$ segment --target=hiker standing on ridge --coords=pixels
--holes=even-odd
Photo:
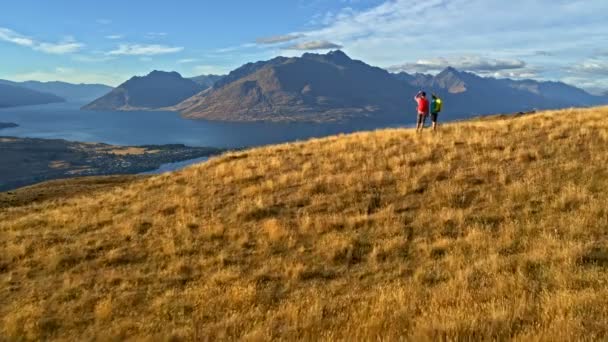
[[[437,122],[438,114],[441,112],[442,108],[442,100],[436,94],[432,94],[431,106],[430,108],[432,125],[433,131],[437,131]]]
[[[416,132],[422,132],[426,119],[427,115],[429,111],[429,102],[424,91],[420,91],[415,97],[414,99],[417,103],[417,121]]]

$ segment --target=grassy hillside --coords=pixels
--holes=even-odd
[[[31,339],[54,339],[151,337],[157,339],[345,339],[507,339],[573,340],[608,339],[608,107],[543,113],[515,118],[463,122],[444,126],[440,133],[416,135],[413,130],[386,130],[327,138],[231,153],[176,173],[138,180],[103,192],[0,210],[0,337]]]
[[[115,187],[124,186],[129,183],[148,177],[144,175],[115,175],[113,176],[99,176],[81,177],[69,179],[53,180],[17,189],[12,191],[0,192],[0,210],[7,208],[21,206],[49,201],[60,200],[64,200],[73,197],[80,197],[84,194],[90,195],[95,193],[102,192]]]

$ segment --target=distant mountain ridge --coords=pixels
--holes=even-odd
[[[15,107],[20,106],[33,105],[48,104],[52,103],[65,102],[65,99],[55,95],[29,89],[24,87],[8,84],[0,83],[0,108]]]
[[[443,120],[461,119],[477,115],[608,104],[608,97],[592,95],[581,89],[559,82],[544,82],[532,80],[499,79],[481,76],[449,67],[436,75],[399,73],[395,74],[351,58],[339,50],[324,54],[305,53],[300,57],[277,57],[269,60],[245,64],[224,76],[214,75],[204,75],[187,79],[175,72],[154,71],[145,77],[134,77],[103,97],[82,108],[96,110],[154,110],[158,109],[178,111],[186,118],[225,121],[310,121],[315,122],[338,121],[355,119],[400,122],[410,119],[415,113],[413,97],[418,90],[436,93],[444,99]]]
[[[189,118],[234,121],[328,121],[358,118],[376,120],[400,121],[414,112],[413,95],[420,89],[436,93],[445,99],[444,119],[455,119],[500,112],[516,112],[537,109],[554,109],[575,106],[588,106],[608,103],[608,98],[592,95],[581,89],[559,82],[486,78],[449,67],[436,75],[399,73],[391,74],[384,70],[350,58],[340,50],[323,55],[307,53],[300,57],[289,58],[277,57],[270,60],[246,64],[216,82],[213,87],[186,100],[173,108]]]
[[[547,81],[541,82],[533,80],[514,80],[506,79],[503,81],[511,87],[521,89],[525,89],[532,92],[553,100],[559,100],[566,99],[570,102],[574,102],[574,104],[582,106],[586,105],[601,104],[606,100],[601,97],[593,95],[579,88],[561,82]]]
[[[188,98],[204,89],[204,87],[192,80],[184,78],[177,72],[165,72],[155,70],[145,76],[135,76],[112,90],[111,92],[82,107],[85,110],[114,110],[118,111],[137,110],[152,110],[172,106]]]
[[[73,101],[77,102],[82,101],[91,101],[110,92],[113,88],[109,86],[101,84],[75,84],[58,81],[45,82],[35,81],[31,81],[17,82],[5,80],[0,80],[0,84],[11,85],[21,87],[40,92],[52,94],[60,97],[68,101]]]
[[[581,89],[561,82],[546,81],[501,79],[479,76],[472,73],[459,71],[452,67],[448,67],[437,75],[417,74],[412,75],[402,72],[394,76],[400,80],[416,87],[435,93],[445,98],[450,112],[459,112],[465,114],[487,114],[499,112],[507,112],[522,111],[534,109],[552,109],[576,106],[588,106],[604,104],[608,103],[608,98],[592,95]]]

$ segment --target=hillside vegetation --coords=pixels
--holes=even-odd
[[[443,126],[437,135],[427,131],[418,136],[410,129],[382,130],[234,152],[172,174],[138,180],[102,192],[0,209],[0,336],[18,340],[61,339],[69,340],[142,338],[187,340],[222,339],[267,340],[271,338],[315,340],[387,340],[486,339],[579,340],[608,339],[608,107],[541,113],[527,116],[463,122]]]

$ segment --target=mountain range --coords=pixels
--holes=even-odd
[[[449,113],[466,117],[477,114],[487,114],[499,112],[512,112],[527,111],[537,109],[552,109],[576,106],[576,107],[598,105],[608,103],[608,98],[592,95],[581,89],[559,82],[543,82],[532,80],[499,79],[488,77],[481,77],[472,73],[460,71],[449,67],[436,75],[399,73],[394,76],[401,80],[416,87],[436,94],[443,98],[449,105]]]
[[[24,88],[35,91],[54,95],[71,102],[89,102],[107,93],[112,90],[112,87],[101,84],[75,84],[57,81],[49,82],[32,81],[18,82],[4,80],[0,80],[0,84],[1,84]]]
[[[372,67],[362,62],[353,60],[341,51],[334,51],[324,55],[307,53],[300,57],[290,58],[278,57],[269,61],[247,64],[233,71],[226,77],[216,82],[213,88],[198,94],[174,107],[189,118],[234,121],[330,121],[385,115],[398,112],[409,104],[410,98],[403,95],[415,92],[414,87],[397,79],[384,69]]]
[[[14,107],[18,106],[46,104],[52,103],[63,102],[66,100],[53,94],[36,91],[24,87],[6,84],[0,82],[0,108]]]
[[[306,53],[300,57],[277,57],[271,60],[245,64],[225,76],[209,75],[187,79],[175,72],[154,71],[145,77],[134,77],[115,89],[109,94],[87,105],[84,109],[112,110],[157,109],[179,111],[186,118],[231,121],[331,121],[357,119],[399,122],[407,115],[414,115],[413,95],[419,90],[436,93],[445,100],[443,119],[458,119],[472,116],[501,112],[506,113],[535,110],[598,105],[608,103],[608,97],[594,96],[581,89],[559,82],[544,82],[532,80],[499,79],[481,76],[449,67],[436,75],[421,74],[393,73],[351,58],[340,50],[322,54]]]
[[[155,70],[145,76],[135,76],[120,85],[107,94],[84,106],[83,110],[153,110],[162,108],[172,106],[192,96],[208,87],[206,87],[190,79],[184,78],[177,72],[165,72]]]

